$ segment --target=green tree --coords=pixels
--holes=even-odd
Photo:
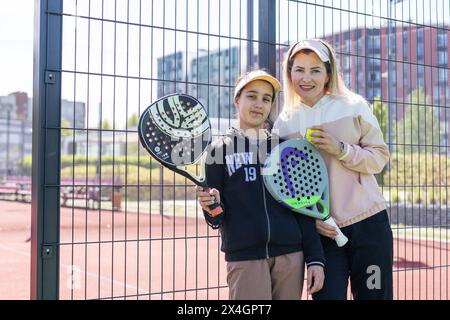
[[[397,152],[417,152],[424,150],[427,152],[434,152],[432,145],[439,145],[440,129],[439,118],[438,118],[432,105],[428,104],[429,99],[425,94],[423,88],[418,89],[413,91],[407,98],[408,103],[404,107],[404,114],[403,118],[398,120],[395,132],[395,140],[397,144]],[[403,107],[403,106],[398,103],[397,107]]]
[[[101,124],[101,128],[107,130],[111,130],[112,128],[112,127],[108,120],[106,119],[102,121]]]
[[[138,155],[139,142],[138,141],[137,135],[136,135],[132,133],[128,133],[127,150],[127,155]],[[137,127],[139,122],[139,118],[137,114],[138,113],[134,113],[128,118],[127,123],[127,129],[130,130],[137,130]]]
[[[388,136],[388,127],[387,120],[388,114],[387,105],[381,101],[381,96],[376,96],[378,97],[375,97],[374,101],[371,107],[372,107],[372,111],[374,115],[377,119],[381,129],[383,136],[385,142],[387,142],[389,137]],[[382,172],[376,175],[377,182],[381,185],[383,184],[383,177],[387,169],[387,166],[385,166],[382,171]]]
[[[135,113],[133,113],[128,119],[127,123],[127,127],[128,129],[137,128],[138,122],[139,122],[139,118],[137,114]]]
[[[61,136],[64,137],[69,137],[73,136],[73,129],[68,129],[72,127],[71,126],[70,122],[67,119],[63,118],[61,120]]]
[[[388,140],[388,132],[387,115],[388,117],[387,105],[381,101],[381,98],[382,97],[378,96],[374,98],[374,101],[372,105],[372,111],[375,116],[377,119],[385,141],[387,142]]]

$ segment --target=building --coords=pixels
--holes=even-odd
[[[394,24],[372,29],[362,28],[351,30],[324,38],[333,44],[340,57],[340,65],[346,81],[357,92],[371,101],[376,97],[381,97],[382,101],[387,105],[392,121],[398,121],[404,117],[405,108],[410,102],[408,97],[412,92],[421,88],[426,96],[427,104],[435,107],[433,111],[440,122],[440,145],[448,145],[450,141],[447,133],[450,129],[446,108],[450,101],[448,57],[450,52],[449,43],[450,33],[441,27],[416,25],[398,26]],[[395,130],[391,130],[392,135]],[[389,137],[392,142],[393,137]]]
[[[61,118],[63,122],[61,127],[67,127],[71,128],[82,129],[86,128],[86,106],[84,102],[69,101],[63,99],[61,102]]]
[[[22,175],[21,169],[21,165],[24,158],[32,155],[32,100],[25,92],[16,92],[6,96],[0,96],[0,178],[13,175]],[[85,103],[61,100],[61,112],[62,126],[72,128],[82,129],[86,128],[86,112]],[[62,135],[62,145],[69,144],[68,139]]]
[[[196,97],[204,104],[208,111],[210,117],[225,118],[233,117],[234,109],[232,101],[232,91],[236,78],[240,74],[239,61],[239,47],[229,48],[211,51],[201,50],[198,56],[192,53],[178,52],[158,58],[157,61],[158,68],[157,72],[158,78],[158,98],[170,93],[179,92],[186,93]],[[187,62],[191,56],[194,57]]]
[[[83,131],[78,131],[73,135],[62,137],[61,142],[61,146],[62,154],[65,155],[88,156],[90,158],[98,158],[100,153],[104,156],[125,156],[127,151],[127,146],[130,148],[133,144],[137,146],[139,139],[136,133],[129,132],[128,134],[109,131],[87,132]]]
[[[31,100],[26,93],[20,92],[16,92],[6,96],[0,96],[0,178],[10,175],[15,175],[20,174],[21,164],[24,157],[32,154],[32,127]]]
[[[419,88],[423,88],[426,93],[432,100],[433,106],[446,106],[450,100],[450,92],[448,86],[448,78],[449,74],[448,61],[450,32],[441,28],[436,27],[412,25],[398,27],[394,25],[371,29],[363,28],[355,29],[325,37],[327,41],[331,42],[340,56],[340,65],[345,78],[349,85],[359,93],[371,100],[378,96],[385,101],[394,101],[403,102],[410,93]]]
[[[190,89],[192,94],[197,97],[205,105],[208,110],[209,116],[215,118],[228,118],[233,117],[234,113],[233,94],[233,90],[235,82],[240,73],[239,58],[239,47],[232,47],[230,48],[222,49],[209,52],[195,58],[191,61],[190,74],[190,80],[193,84]]]
[[[407,97],[415,90],[422,88],[427,97],[427,105],[433,105],[437,117],[440,121],[441,133],[440,145],[450,145],[449,138],[446,134],[450,129],[446,108],[450,103],[450,89],[448,80],[450,75],[448,60],[450,49],[448,45],[450,37],[450,32],[442,27],[414,25],[399,26],[393,25],[382,26],[378,28],[358,28],[345,31],[326,36],[323,39],[332,44],[338,56],[339,64],[344,80],[348,86],[371,102],[378,96],[388,107],[391,121],[397,121],[403,118],[405,107],[409,102]],[[277,59],[282,62],[288,49],[288,44],[279,48],[277,55]],[[278,78],[282,80],[281,68],[277,72]]]
[[[172,54],[166,55],[157,59],[157,80],[158,78],[157,92],[158,98],[163,96],[169,94],[177,92],[186,92],[186,84],[187,76],[189,71],[188,68],[189,64],[187,62],[186,53],[182,51],[179,51]]]

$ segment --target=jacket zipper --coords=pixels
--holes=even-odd
[[[269,254],[268,247],[270,240],[271,235],[270,230],[270,219],[268,214],[266,200],[264,183],[263,182],[262,177],[260,177],[261,181],[262,190],[264,207],[265,211],[268,229],[268,236],[266,244],[266,259],[269,259]],[[261,169],[261,165],[259,162],[259,150],[260,152],[259,145],[259,139],[257,142],[257,160],[260,171]]]

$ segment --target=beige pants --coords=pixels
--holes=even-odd
[[[283,255],[267,259],[230,262],[227,262],[227,280],[229,287],[229,300],[300,300],[303,286],[304,272],[304,259],[303,252],[296,252],[289,254]]]

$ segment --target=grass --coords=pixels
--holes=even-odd
[[[112,178],[113,176],[120,179],[124,183],[135,185],[140,184],[144,185],[152,183],[153,184],[160,184],[160,174],[161,170],[159,167],[151,169],[134,165],[116,164],[118,165],[102,165],[101,170],[101,176],[104,178]],[[95,165],[80,165],[73,167],[66,167],[61,170],[61,178],[72,178],[84,180],[86,177],[93,178],[97,175]],[[163,171],[163,181],[164,185],[182,184],[186,183],[186,179],[183,176],[176,174],[169,170],[164,168]]]

